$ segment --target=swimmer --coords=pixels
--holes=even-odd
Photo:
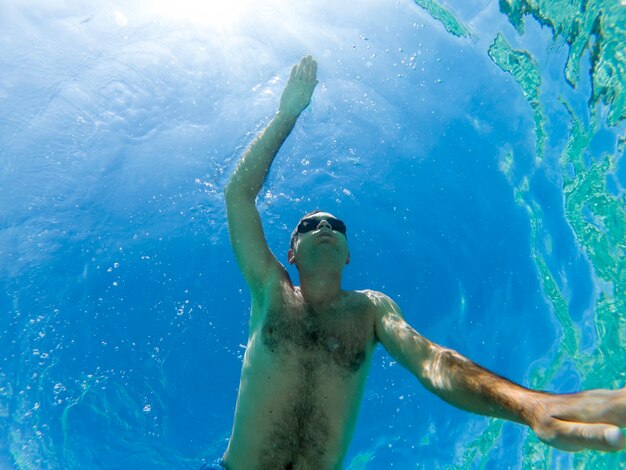
[[[530,427],[544,443],[566,451],[589,449],[611,452],[624,449],[624,437],[620,428],[626,426],[626,390],[598,390],[562,395],[530,390],[492,373],[454,351],[429,341],[406,322],[399,306],[385,294],[371,290],[349,291],[342,289],[342,271],[350,261],[346,224],[330,212],[307,213],[298,223],[292,234],[287,259],[299,272],[300,286],[294,285],[288,273],[268,247],[255,201],[274,158],[294,127],[301,112],[308,106],[317,83],[317,64],[309,55],[293,68],[280,100],[278,111],[269,124],[247,148],[224,190],[230,238],[236,259],[251,293],[249,336],[243,363],[232,432],[221,466],[230,470],[283,469],[340,470],[350,443],[374,350],[379,343],[427,389],[452,405],[474,413],[510,420]]]

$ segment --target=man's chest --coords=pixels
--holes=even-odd
[[[337,368],[344,372],[355,373],[361,368],[374,346],[374,336],[373,325],[367,305],[361,302],[345,302],[336,308],[318,311],[299,301],[275,302],[268,310],[260,331],[262,343],[267,352],[278,359],[283,358],[290,361],[304,361],[312,367],[326,367]]]

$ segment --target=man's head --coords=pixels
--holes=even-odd
[[[327,212],[320,211],[316,210],[308,213],[303,216],[296,227],[293,231],[290,240],[290,247],[288,255],[289,261],[292,264],[296,262],[296,256],[300,251],[301,246],[310,253],[311,250],[319,256],[322,252],[316,251],[324,245],[335,248],[331,252],[336,254],[339,258],[343,258],[343,264],[349,263],[349,254],[347,246],[346,227],[344,222]]]

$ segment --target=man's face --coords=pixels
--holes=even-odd
[[[342,266],[349,262],[349,253],[347,244],[345,223],[328,212],[317,212],[306,216],[300,221],[294,233],[293,243],[288,255],[290,264],[304,262],[308,264],[317,262],[332,263],[338,263]]]

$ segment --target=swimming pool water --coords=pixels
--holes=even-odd
[[[585,3],[530,0],[311,2],[233,0],[225,10],[220,3],[168,2],[25,2],[0,3],[0,293],[0,468],[195,468],[222,455],[228,439],[247,334],[248,293],[230,252],[221,189],[241,152],[272,115],[292,64],[309,52],[319,61],[319,83],[312,102],[278,156],[258,203],[271,249],[284,261],[292,228],[302,213],[321,207],[346,219],[352,261],[345,273],[344,288],[382,290],[398,302],[410,323],[424,335],[521,384],[557,392],[624,386],[626,369],[626,222],[625,171],[626,65],[621,46],[626,40],[626,7],[623,1],[591,0]],[[374,361],[346,468],[625,468],[626,454],[566,453],[547,448],[522,426],[468,414],[439,401],[379,348]]]

